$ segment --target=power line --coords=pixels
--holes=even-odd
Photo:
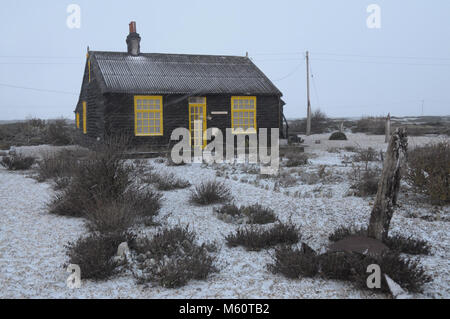
[[[383,65],[381,64],[390,65],[400,65],[421,66],[450,66],[450,64],[437,64],[415,63],[411,63],[405,62],[407,63],[397,62],[387,62],[369,61],[349,60],[328,59],[322,58],[314,58],[314,60],[319,61],[341,62],[346,63],[353,63],[372,64],[376,64]]]
[[[312,54],[317,55],[340,56],[358,57],[365,58],[369,58],[392,59],[398,59],[433,60],[450,60],[450,57],[429,57],[407,56],[392,56],[374,55],[352,54],[341,53],[337,53],[319,52],[313,51]],[[299,55],[304,53],[302,52],[298,52],[292,51],[294,52],[261,53],[251,54],[257,56],[272,56],[293,55]]]
[[[37,88],[27,87],[12,85],[10,84],[0,83],[0,86],[13,88],[20,89],[37,91],[42,92],[54,93],[63,94],[78,95],[77,93],[71,92],[66,91],[52,90]]]
[[[313,81],[313,86],[316,97],[319,107],[319,109],[321,105],[318,93],[317,87],[315,81],[314,72],[313,72],[311,64],[310,65],[311,73],[312,83]]]

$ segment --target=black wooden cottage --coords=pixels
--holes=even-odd
[[[128,52],[116,52],[88,51],[86,65],[79,98],[75,111],[77,128],[88,138],[102,140],[107,136],[120,133],[130,136],[134,144],[167,145],[174,128],[183,127],[193,130],[193,120],[202,120],[204,128],[217,127],[225,132],[226,128],[238,129],[283,128],[283,107],[282,94],[254,63],[248,57],[234,56],[140,53],[140,37],[136,30],[136,25],[134,21],[130,25],[130,33],[127,38]]]

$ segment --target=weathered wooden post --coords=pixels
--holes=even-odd
[[[390,114],[389,112],[388,115],[386,119],[385,128],[385,143],[388,143],[390,138],[391,125],[391,121]]]
[[[401,177],[401,166],[406,156],[408,141],[406,128],[398,128],[391,137],[389,143],[383,165],[383,169],[376,197],[370,219],[368,231],[368,236],[383,241],[387,239],[390,223],[397,200]]]

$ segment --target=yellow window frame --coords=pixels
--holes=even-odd
[[[135,129],[135,136],[163,136],[163,100],[162,96],[146,95],[145,96],[141,95],[142,96],[134,96],[134,103],[135,121],[134,125]],[[154,125],[150,125],[144,126],[142,123],[142,128],[147,127],[149,131],[147,132],[138,132],[138,116],[141,115],[140,120],[144,122],[144,116],[147,115],[147,121],[152,120],[156,122],[157,118],[156,114],[158,114],[159,118],[159,128],[160,132],[150,132],[150,127],[156,128],[158,126]],[[138,101],[159,101],[159,109],[147,109],[149,108],[144,109],[138,107]],[[153,117],[149,116],[153,115]]]
[[[207,111],[206,113],[207,102],[206,97],[192,97],[194,98],[189,98],[189,131],[190,137],[189,142],[190,140],[190,145],[194,144],[192,142],[193,138],[192,135],[194,122],[193,124],[192,119],[193,114],[194,116],[193,108],[198,107],[202,107],[202,119],[203,117],[202,124],[202,148],[205,148],[207,143],[206,137],[207,121]]]
[[[231,126],[233,134],[252,134],[256,133],[257,128],[256,117],[257,107],[257,103],[256,96],[231,96]],[[241,125],[238,124],[238,127],[235,127],[235,112],[240,112],[244,114],[247,112],[248,116],[239,117],[236,119],[242,119],[244,122],[246,118],[248,122]],[[245,132],[242,126],[246,125],[249,126]],[[253,122],[253,126],[251,129],[249,121],[251,119]],[[250,116],[249,113],[253,113],[253,116]],[[239,130],[240,127],[243,130]]]
[[[79,130],[80,124],[80,119],[79,112],[76,112],[76,126]]]
[[[87,106],[86,101],[83,101],[83,133],[86,134],[87,132]]]

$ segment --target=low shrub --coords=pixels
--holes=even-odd
[[[258,251],[262,249],[273,247],[280,244],[293,244],[298,242],[301,237],[299,230],[295,225],[291,224],[278,223],[278,224],[266,229],[249,226],[238,229],[235,233],[231,234],[226,237],[227,245],[230,247],[244,246],[248,251]]]
[[[196,186],[192,191],[191,189],[190,200],[192,202],[201,205],[206,205],[218,203],[227,201],[231,200],[231,192],[229,188],[222,182],[215,180],[205,181]]]
[[[298,152],[290,151],[286,153],[285,156],[287,158],[287,162],[285,164],[286,167],[294,167],[306,165],[308,164],[308,157],[305,153],[301,152]]]
[[[31,168],[35,161],[35,157],[24,156],[20,154],[16,154],[8,156],[3,156],[1,162],[0,160],[0,164],[4,167],[9,170],[27,170]]]
[[[351,185],[350,189],[354,190],[353,195],[361,197],[371,196],[377,194],[379,181],[381,176],[381,171],[379,168],[366,166],[368,167],[365,169],[358,166],[354,166],[352,172],[350,176],[353,181],[352,185]]]
[[[189,187],[191,184],[187,181],[183,179],[176,177],[176,175],[172,173],[163,173],[151,172],[151,173],[149,177],[146,181],[150,183],[155,184],[158,190],[165,191],[177,189],[181,189]]]
[[[131,242],[134,240],[134,236],[128,233],[110,233],[104,234],[96,233],[92,233],[89,235],[81,238],[74,242],[69,242],[66,246],[68,258],[69,257],[69,264],[77,264],[81,270],[81,279],[103,280],[115,274],[118,265],[113,259],[113,257],[116,253],[119,245],[123,242]]]
[[[415,255],[431,255],[431,247],[426,241],[412,237],[413,236],[406,237],[396,234],[394,235],[390,235],[384,243],[390,250],[395,252],[408,254]],[[330,241],[336,242],[350,236],[367,236],[367,227],[363,226],[359,227],[351,226],[347,227],[345,226],[341,226],[332,233],[328,237]]]
[[[242,214],[246,216],[248,218],[248,222],[251,224],[266,224],[275,222],[277,219],[275,214],[273,210],[267,207],[265,207],[259,204],[255,204],[249,206],[241,207]]]
[[[422,286],[431,280],[430,278],[419,265],[417,261],[401,257],[398,253],[387,253],[377,257],[355,253],[343,252],[330,252],[320,255],[316,255],[314,251],[304,244],[301,250],[288,247],[283,247],[275,250],[274,264],[269,264],[268,267],[273,273],[279,273],[288,278],[295,279],[302,277],[310,277],[321,276],[322,278],[329,279],[347,281],[351,282],[361,289],[368,289],[367,284],[367,269],[369,265],[375,264],[379,265],[382,273],[381,288],[375,292],[389,292],[389,288],[385,279],[384,274],[386,274],[403,288],[415,293],[422,291]]]
[[[237,207],[236,205],[232,204],[227,204],[219,208],[215,209],[218,218],[226,222],[248,223],[251,224],[266,224],[275,222],[277,219],[275,214],[272,209],[263,206],[259,204],[253,204],[255,205]]]
[[[83,216],[87,208],[92,207],[96,201],[101,201],[106,202],[122,198],[127,190],[131,185],[133,181],[131,173],[133,171],[131,166],[124,165],[118,145],[107,142],[93,153],[86,159],[78,163],[78,167],[74,171],[71,181],[67,187],[60,192],[56,194],[54,199],[50,205],[50,212],[60,215],[79,217]]]
[[[356,149],[356,154],[351,159],[355,162],[369,162],[376,161],[380,160],[380,159],[377,152],[371,147],[370,147],[366,149],[360,148]]]
[[[350,236],[367,236],[367,227],[362,226],[360,227],[350,226],[348,227],[344,226],[339,226],[334,232],[329,235],[328,239],[333,242],[336,242]]]
[[[137,217],[136,213],[128,202],[120,202],[114,201],[102,202],[98,201],[93,206],[86,210],[85,216],[88,221],[87,226],[90,231],[98,231],[102,233],[120,232],[125,231],[135,223]]]
[[[385,243],[391,250],[407,254],[416,255],[431,255],[431,248],[429,244],[424,240],[413,238],[412,236],[406,237],[396,234],[397,235],[392,235],[388,237]]]
[[[431,200],[433,204],[440,205],[445,205],[450,203],[450,144],[447,140],[439,143],[418,147],[408,152],[407,166],[405,179],[413,188],[416,192],[424,194]]]
[[[177,227],[169,229],[167,228],[160,231],[150,239],[146,238],[139,240],[134,248],[138,254],[136,260],[138,271],[135,275],[139,283],[155,283],[163,287],[172,288],[177,288],[186,285],[188,281],[193,279],[200,280],[205,280],[209,274],[218,271],[214,265],[214,258],[208,253],[213,248],[205,244],[199,245],[195,243],[196,234],[186,228]]]
[[[37,180],[41,182],[50,179],[58,179],[66,177],[70,177],[74,174],[79,162],[81,158],[88,156],[88,152],[83,150],[62,150],[57,152],[44,154],[42,159],[38,161],[37,166],[37,174],[38,172]]]
[[[66,120],[62,119],[58,119],[47,124],[46,134],[46,138],[49,144],[59,146],[72,144],[73,140],[72,139],[71,133],[75,133],[67,126]]]
[[[347,140],[347,139],[346,135],[342,132],[335,132],[330,135],[329,140]]]
[[[289,246],[283,246],[275,249],[275,253],[273,257],[274,263],[268,265],[268,270],[275,274],[279,273],[288,278],[295,279],[302,277],[313,277],[317,275],[319,271],[319,263],[315,252],[304,244],[302,244],[302,249],[294,249]]]

